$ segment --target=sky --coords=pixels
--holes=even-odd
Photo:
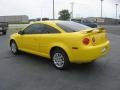
[[[38,18],[43,17],[52,18],[52,2],[53,0],[5,0],[0,0],[0,16],[17,15],[28,15],[30,19],[31,18]],[[74,18],[87,17],[99,17],[100,15],[101,1],[99,0],[55,0],[53,1],[55,1],[55,18],[58,18],[58,12],[64,9],[69,9],[67,10],[71,11],[71,4],[69,3],[74,2],[74,10],[73,14]],[[119,4],[118,9],[118,17],[120,14],[120,0],[104,0],[103,3],[103,17],[115,18],[116,16],[116,8],[115,4],[117,3]]]

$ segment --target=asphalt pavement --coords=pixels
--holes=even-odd
[[[108,36],[110,40],[111,44],[111,49],[110,53],[106,56],[99,59],[94,63],[90,64],[73,64],[68,70],[62,71],[58,70],[54,68],[49,60],[45,58],[25,53],[22,53],[16,56],[11,53],[9,46],[9,40],[10,30],[6,36],[0,36],[0,90],[120,90],[120,34],[120,30],[119,26],[106,26],[109,30]]]
[[[120,35],[120,25],[105,25],[104,27],[106,28],[108,33],[117,34],[115,35]]]

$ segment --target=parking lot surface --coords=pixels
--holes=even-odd
[[[9,43],[9,38],[10,34],[15,33],[19,25],[11,25],[7,35],[5,36],[0,36],[0,90],[120,90],[120,26],[105,26],[108,30],[108,36],[111,42],[111,49],[110,53],[106,56],[99,59],[94,63],[90,64],[81,64],[77,65],[75,64],[71,65],[70,69],[63,71],[58,70],[54,68],[49,60],[45,58],[36,56],[30,54],[22,53],[16,56],[14,55],[10,52]],[[24,26],[19,27],[20,28]]]

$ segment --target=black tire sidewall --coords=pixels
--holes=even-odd
[[[4,35],[6,35],[6,32],[3,32]]]

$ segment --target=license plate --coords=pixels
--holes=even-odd
[[[106,53],[106,48],[105,47],[103,48],[102,49],[103,54],[105,51]]]

